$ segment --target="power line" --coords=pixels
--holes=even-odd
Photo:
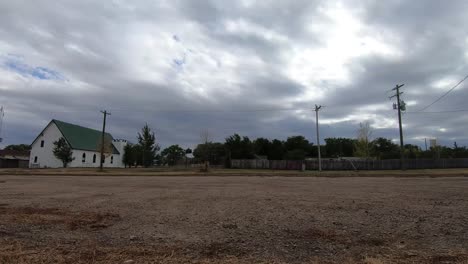
[[[130,110],[122,108],[112,108],[113,112],[138,112],[165,113],[188,113],[186,112],[193,113],[224,113],[229,112],[238,113],[262,112],[285,111],[301,111],[314,110],[314,108],[280,108],[260,109],[251,109],[241,110],[225,109],[227,110],[219,109],[213,109],[191,110],[187,109],[181,110],[172,110],[168,109],[152,110]]]
[[[417,112],[419,111],[411,112],[406,112],[406,114],[432,114],[445,113],[449,113],[464,112],[468,112],[468,109],[460,109],[458,110],[451,110],[439,111],[423,112]]]
[[[442,99],[451,92],[455,89],[467,79],[468,79],[468,75],[466,75],[463,79],[450,89],[445,93],[430,104],[419,110],[416,112],[421,112],[425,110],[433,105]]]
[[[314,108],[279,108],[253,109],[239,110],[229,109],[225,110],[221,109],[209,109],[195,110],[185,109],[181,110],[169,109],[157,109],[141,110],[129,108],[125,108],[119,107],[120,108],[115,108],[109,107],[114,112],[142,113],[192,113],[242,113],[261,112],[265,112],[288,111],[307,111],[314,110]],[[94,112],[98,109],[68,109],[57,111],[58,110],[49,109],[55,113],[62,113],[85,112]],[[44,111],[46,112],[50,110]]]

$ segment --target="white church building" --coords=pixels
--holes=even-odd
[[[54,143],[62,137],[66,140],[72,150],[73,161],[67,167],[99,167],[100,163],[100,144],[102,135],[101,131],[72,124],[57,120],[52,120],[43,130],[32,143],[29,165],[30,168],[58,168],[63,167],[63,163],[53,155]],[[124,167],[122,160],[125,146],[128,142],[124,140],[114,140],[111,134],[105,133],[106,141],[112,142],[112,151],[105,156],[103,166],[110,168],[114,167],[117,168]]]

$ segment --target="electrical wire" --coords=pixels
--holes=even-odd
[[[454,86],[441,96],[431,103],[423,108],[415,112],[421,112],[425,110],[441,100],[442,99],[455,89],[467,79],[468,79],[468,75],[466,75],[463,79]]]
[[[468,109],[461,109],[457,110],[451,110],[439,111],[423,112],[415,111],[417,112],[404,112],[407,114],[430,114],[445,113],[449,113],[464,112],[468,112]]]
[[[199,110],[190,110],[186,109],[178,110],[163,109],[157,110],[127,110],[120,108],[115,108],[109,107],[109,109],[113,112],[140,112],[163,113],[198,113],[216,113],[221,112],[219,113],[232,112],[246,113],[253,112],[261,112],[284,111],[291,111],[310,110],[314,110],[314,108],[280,108],[260,109],[256,109],[234,110],[213,109]]]

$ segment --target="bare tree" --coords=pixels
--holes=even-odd
[[[110,138],[106,137],[104,139],[104,148],[103,157],[101,157],[101,163],[103,163],[105,159],[113,154],[113,148],[112,141]],[[96,151],[99,152],[101,151],[102,142],[100,139],[97,145]]]
[[[203,158],[204,160],[204,164],[202,169],[201,170],[205,172],[208,172],[209,170],[209,158],[211,154],[211,150],[209,148],[210,142],[211,144],[212,138],[211,133],[207,130],[202,130],[200,134],[200,138],[203,144],[208,148]]]
[[[203,130],[202,132],[201,130],[200,136],[201,142],[204,144],[206,144],[212,141],[212,137],[211,133],[207,130]]]
[[[355,145],[355,156],[359,157],[363,157],[367,159],[370,157],[371,142],[371,138],[373,133],[373,131],[368,121],[363,122],[365,123],[361,123],[359,124],[359,128],[357,131],[357,141]]]

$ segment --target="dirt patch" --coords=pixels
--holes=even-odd
[[[4,203],[4,206],[0,206],[0,222],[4,222],[16,225],[23,225],[27,224],[32,225],[63,225],[69,230],[86,229],[99,229],[106,228],[113,224],[116,220],[120,219],[120,216],[116,214],[106,213],[82,212],[74,212],[62,209],[54,208],[44,208],[22,207],[4,207],[8,205]]]
[[[238,257],[246,255],[248,253],[241,250],[237,247],[236,248],[235,243],[229,242],[215,242],[209,243],[209,244],[202,247],[201,248],[200,253],[205,257],[211,258],[216,257],[234,256]]]
[[[324,229],[312,228],[307,230],[304,234],[305,239],[306,238],[315,239],[337,242],[341,242],[345,241],[342,236],[337,235],[336,231],[332,230]]]

